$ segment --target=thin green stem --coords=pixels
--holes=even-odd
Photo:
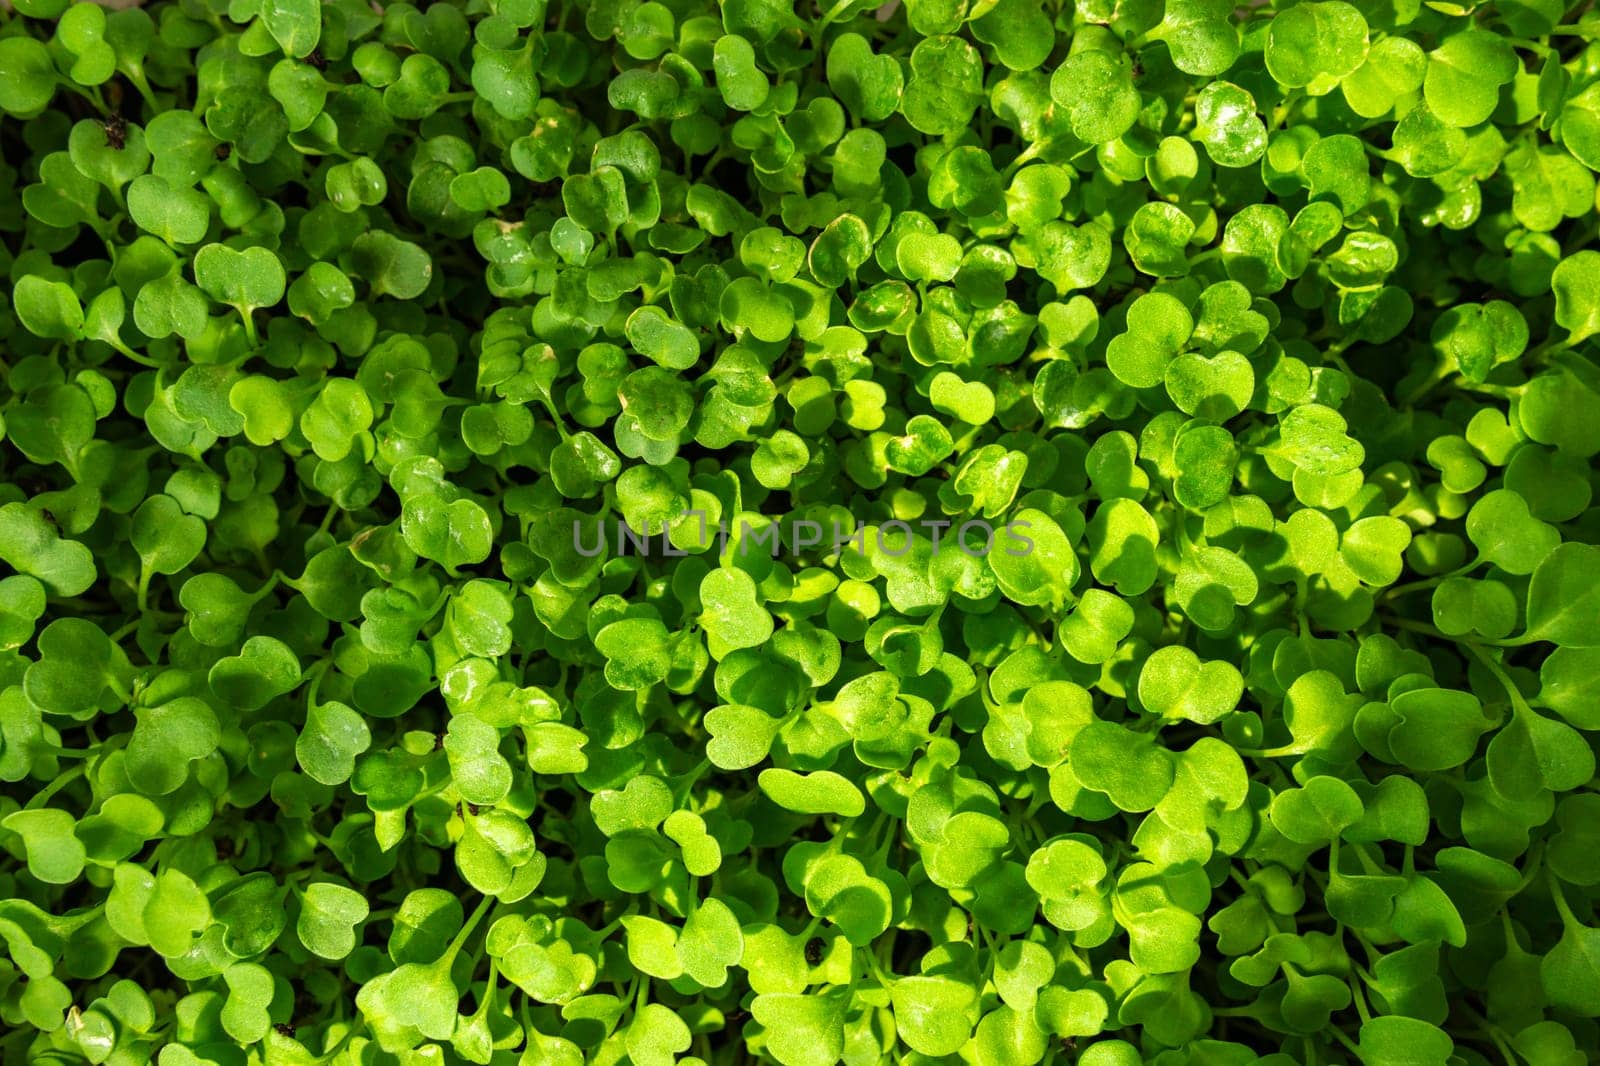
[[[1514,711],[1518,716],[1534,714],[1514,681],[1499,662],[1478,646],[1468,643],[1467,649],[1495,678],[1507,694]]]
[[[887,989],[892,987],[894,983],[893,977],[885,972],[879,961],[870,949],[861,949],[871,975],[883,988]]]
[[[1581,925],[1566,899],[1559,880],[1553,869],[1547,866],[1545,870],[1546,883],[1556,909],[1565,927],[1573,927]]]
[[[327,533],[335,519],[341,512],[340,508],[331,504],[326,509],[324,515],[315,532],[316,534]]]
[[[1044,146],[1044,142],[1034,142],[1017,155],[1006,167],[1003,172],[1006,177],[1012,176],[1019,170],[1038,156]]]
[[[1211,1012],[1215,1017],[1232,1018],[1256,1018],[1256,1012],[1253,1006],[1239,1006],[1235,1007],[1214,1008]]]
[[[23,809],[32,810],[44,807],[47,802],[68,785],[72,783],[85,774],[84,764],[80,763],[58,776],[49,784],[28,800]]]
[[[316,1061],[320,1063],[330,1063],[340,1055],[358,1031],[365,1031],[363,1027],[351,1023],[341,1038],[327,1053],[319,1057]]]
[[[1544,43],[1528,39],[1507,36],[1502,38],[1504,42],[1514,47],[1531,51],[1541,56],[1553,53],[1554,49]]]
[[[142,65],[136,64],[130,64],[122,68],[125,76],[138,92],[153,113],[159,112],[161,108],[147,79],[144,74]]]
[[[1357,1061],[1363,1061],[1359,1047],[1350,1037],[1337,1027],[1330,1026],[1327,1031],[1352,1054],[1357,1056]]]
[[[1348,983],[1351,990],[1353,1003],[1358,1014],[1363,1024],[1371,1021],[1372,1015],[1365,998],[1364,992],[1358,979],[1353,976],[1348,979]]]
[[[1503,1031],[1485,1016],[1464,1002],[1457,1001],[1453,1007],[1476,1023],[1478,1027],[1495,1045],[1509,1066],[1518,1066],[1519,1060],[1505,1041]]]
[[[153,572],[147,563],[142,562],[140,574],[137,585],[136,596],[136,603],[140,613],[145,613],[148,609],[149,587]]]
[[[1382,595],[1385,599],[1398,597],[1416,591],[1433,588],[1454,577],[1461,576],[1471,571],[1483,562],[1480,555],[1466,564],[1446,573],[1410,582],[1392,586],[1385,590]]]
[[[247,594],[252,603],[260,601],[273,591],[280,582],[288,582],[285,576],[281,571],[274,569],[262,586],[253,593]]]
[[[162,364],[151,358],[135,351],[119,341],[108,338],[102,338],[115,350],[126,358],[139,364],[152,369],[162,369]]]
[[[1431,625],[1411,620],[1385,615],[1384,619],[1386,623],[1396,628],[1425,635],[1471,648],[1476,645],[1486,645],[1500,647],[1515,647],[1527,642],[1520,638],[1507,638],[1501,639],[1479,638],[1475,641],[1465,639],[1445,633]]]
[[[485,896],[465,922],[444,953],[444,957],[453,960],[459,953],[469,937],[496,901],[493,897]]]
[[[317,696],[320,685],[333,663],[333,659],[322,659],[307,672],[310,680],[307,692],[307,704],[308,708],[317,706]]]
[[[35,743],[29,746],[29,750],[34,753],[44,754],[60,758],[87,758],[97,753],[100,749],[79,749],[67,748],[55,745]]]

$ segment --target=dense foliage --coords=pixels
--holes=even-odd
[[[121,12],[64,0],[14,0],[0,37],[0,869],[0,1057],[8,1064],[523,1064],[1314,1064],[1579,1066],[1600,1056],[1600,508],[1591,507],[1600,442],[1600,19],[1551,0],[1331,0],[1234,9],[1231,0],[841,0],[824,11],[767,0],[473,0],[419,7],[352,0],[162,0]]]

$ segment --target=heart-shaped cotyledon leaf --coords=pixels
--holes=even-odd
[[[12,502],[0,507],[0,558],[20,573],[36,578],[57,595],[76,596],[87,590],[96,580],[96,568],[92,551],[85,544],[61,536],[58,529],[45,515],[21,502]]]
[[[357,940],[354,927],[365,920],[369,913],[368,901],[359,893],[348,887],[332,883],[319,882],[306,886],[301,899],[301,912],[296,927],[296,934],[309,951],[324,959],[339,959],[347,957],[354,948]]]
[[[1140,700],[1148,710],[1164,717],[1182,718],[1203,723],[1214,722],[1235,708],[1244,690],[1243,678],[1231,663],[1219,661],[1203,661],[1186,646],[1169,646],[1157,650],[1145,662],[1139,674],[1138,691]]]
[[[84,311],[76,293],[64,282],[54,281],[35,275],[26,275],[17,281],[12,296],[12,305],[23,326],[37,336],[66,341],[75,340],[81,335],[84,327]]]
[[[237,310],[246,324],[247,330],[252,329],[251,311],[277,304],[285,295],[287,280],[283,266],[277,255],[269,249],[257,246],[238,250],[222,244],[209,244],[195,253],[194,270],[196,283],[208,296]]]

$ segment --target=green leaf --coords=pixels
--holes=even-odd
[[[1195,103],[1195,135],[1203,145],[1212,162],[1219,166],[1251,166],[1267,149],[1267,127],[1256,114],[1256,97],[1231,82],[1210,82]]]
[[[215,300],[232,306],[245,317],[253,310],[274,305],[283,298],[286,287],[286,276],[279,258],[266,248],[252,247],[239,252],[225,245],[211,244],[200,249],[195,256],[195,279],[200,288]]]
[[[767,1051],[783,1066],[830,1066],[837,1061],[843,1052],[845,1037],[844,1023],[848,992],[842,989],[804,995],[777,993],[758,995],[752,1003],[751,1010],[756,1022],[764,1027]]]
[[[953,1054],[971,1039],[977,1012],[977,995],[972,987],[956,979],[940,976],[914,976],[897,980],[890,989],[898,1035],[913,1050],[925,1055],[939,1056]]]
[[[55,88],[56,74],[47,49],[37,40],[24,36],[11,36],[0,41],[0,109],[18,116],[29,116],[40,111],[51,101]]]
[[[763,770],[759,777],[760,788],[778,807],[804,814],[834,814],[844,817],[858,817],[865,811],[865,802],[859,790],[849,779],[830,771],[815,771],[808,774],[800,774],[784,769]]]
[[[1511,81],[1519,65],[1510,45],[1504,38],[1484,30],[1468,29],[1445,39],[1439,47],[1429,53],[1424,85],[1425,97],[1430,108],[1446,124],[1457,127],[1473,127],[1488,118],[1497,103],[1499,87]]]
[[[937,136],[958,132],[966,126],[982,99],[982,65],[977,52],[971,45],[953,36],[941,35],[925,39],[916,46],[910,57],[910,72],[900,104],[900,110],[912,127],[922,133]]]
[[[417,244],[397,238],[392,234],[381,230],[364,233],[355,239],[352,246],[352,260],[360,277],[367,281],[373,294],[404,300],[415,299],[425,291],[433,278],[434,267],[431,256]]]
[[[77,340],[82,336],[85,322],[83,307],[70,286],[58,281],[50,281],[35,275],[25,275],[17,281],[12,298],[13,306],[23,326],[36,336],[63,341]]]
[[[192,244],[203,240],[209,228],[210,218],[210,205],[205,195],[197,190],[173,186],[167,179],[154,173],[136,177],[128,189],[127,197],[129,214],[139,227],[170,244]]]
[[[1569,331],[1574,343],[1600,331],[1600,296],[1596,295],[1596,285],[1600,280],[1600,252],[1585,250],[1563,259],[1556,267],[1551,281],[1556,301],[1555,317],[1558,324]]]
[[[1066,109],[1074,135],[1088,143],[1096,144],[1117,140],[1136,122],[1141,105],[1140,95],[1133,82],[1127,61],[1106,51],[1085,50],[1073,53],[1051,76],[1051,96],[1055,103]]]
[[[1190,649],[1179,645],[1157,649],[1145,662],[1139,674],[1138,691],[1140,702],[1151,712],[1166,718],[1179,718],[1210,725],[1236,708],[1244,689],[1243,678],[1231,664],[1219,661],[1203,661]]]
[[[1574,648],[1586,648],[1600,645],[1600,637],[1591,623],[1600,597],[1600,547],[1585,544],[1563,543],[1552,550],[1538,563],[1528,589],[1526,620],[1526,639],[1546,641]]]
[[[1358,69],[1367,57],[1367,22],[1358,8],[1340,0],[1300,4],[1283,12],[1269,23],[1265,47],[1265,60],[1268,70],[1279,84],[1293,88],[1310,86],[1312,91],[1325,91]]]
[[[74,540],[60,537],[55,527],[36,511],[18,501],[0,506],[0,558],[20,572],[37,578],[58,596],[77,596],[92,586],[97,576],[93,553],[84,545]]]

